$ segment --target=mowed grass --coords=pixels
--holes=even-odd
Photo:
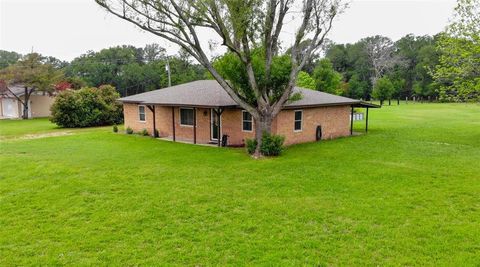
[[[167,142],[145,137],[111,133],[111,127],[74,131],[72,135],[32,139],[6,139],[0,142],[0,265],[248,265],[305,265],[309,266],[394,265],[474,266],[480,265],[480,106],[473,104],[410,104],[370,110],[370,134],[289,147],[281,157],[258,160],[250,159],[242,149],[226,149]],[[0,121],[1,132],[14,132],[38,121],[6,122]],[[358,122],[355,127],[359,132],[364,126]],[[45,127],[53,127],[46,120]]]

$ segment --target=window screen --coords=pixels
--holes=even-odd
[[[295,111],[294,126],[294,130],[296,131],[300,131],[302,130],[302,126],[303,112],[301,111]]]
[[[145,106],[138,106],[139,121],[145,121]]]
[[[194,125],[194,110],[192,109],[181,108],[180,111],[180,121],[181,125],[185,125],[192,126]]]
[[[246,111],[243,111],[242,113],[242,117],[243,131],[252,131],[253,127],[253,124],[252,115]]]

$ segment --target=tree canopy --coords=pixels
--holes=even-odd
[[[48,93],[54,93],[56,84],[63,79],[63,72],[59,70],[53,65],[49,63],[47,58],[43,57],[39,54],[33,53],[23,56],[19,61],[0,70],[0,80],[4,83],[7,90],[11,84],[20,84],[25,87],[25,92],[23,96],[23,99],[14,94],[17,99],[23,106],[23,118],[26,119],[28,118],[29,99],[32,93],[36,91],[40,91]]]
[[[437,45],[437,50],[440,55],[439,62],[432,73],[436,83],[439,86],[440,98],[446,101],[480,101],[480,2],[472,0],[458,0],[453,20],[444,33],[440,35]]]

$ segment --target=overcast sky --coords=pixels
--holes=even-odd
[[[143,32],[132,25],[105,12],[92,0],[0,0],[0,49],[18,52],[24,54],[32,50],[45,55],[54,56],[63,60],[71,60],[89,50],[97,51],[101,49],[117,45],[128,44],[141,47],[149,43],[158,43],[167,48],[170,55],[175,52],[176,47],[168,46],[166,42],[149,33]],[[410,32],[416,35],[435,34],[443,30],[452,14],[456,0],[352,0],[349,9],[336,20],[333,29],[328,38],[337,43],[353,43],[364,37],[375,35],[384,35],[396,40]],[[294,33],[293,26],[285,25],[284,43],[289,43],[288,32]]]

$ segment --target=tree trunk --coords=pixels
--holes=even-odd
[[[256,159],[262,156],[260,149],[260,148],[262,144],[262,138],[264,133],[271,134],[272,128],[273,115],[270,113],[260,113],[260,118],[256,120],[255,121],[255,138],[257,142],[257,146],[255,151],[253,155]]]
[[[27,119],[29,118],[28,114],[29,104],[28,106],[30,94],[27,88],[28,87],[25,87],[24,100],[22,104],[23,104],[23,112],[22,119]]]

